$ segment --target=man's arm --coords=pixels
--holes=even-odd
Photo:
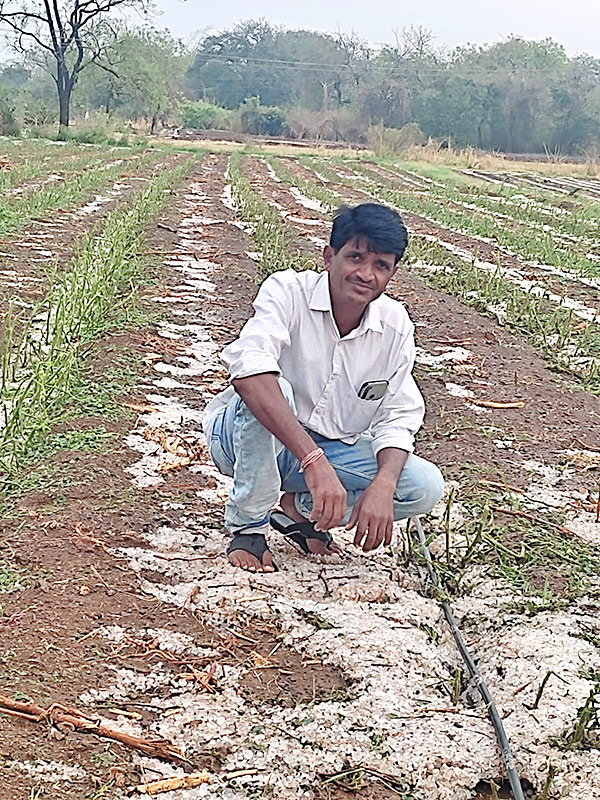
[[[316,448],[313,440],[297,419],[281,391],[276,375],[271,372],[232,380],[234,388],[259,422],[268,430],[300,461],[310,452]],[[323,456],[305,469],[305,479],[313,500],[313,508],[310,519],[314,522],[317,530],[327,530],[340,524],[346,510],[346,492],[330,463]]]
[[[376,476],[355,504],[347,529],[356,528],[354,544],[368,551],[375,549],[383,542],[390,545],[394,515],[393,499],[399,477],[413,446],[413,437],[422,422],[424,409],[423,400],[412,376],[415,354],[413,331],[412,326],[399,347],[399,366],[391,380],[388,389],[374,419],[371,431],[373,438],[373,448],[378,464],[378,470]]]
[[[376,549],[383,542],[388,546],[391,542],[394,516],[393,499],[399,477],[408,457],[408,452],[397,448],[384,448],[377,453],[378,470],[376,476],[355,504],[346,529],[349,530],[356,526],[354,545],[362,548],[366,552]]]

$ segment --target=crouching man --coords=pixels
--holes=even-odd
[[[324,249],[324,272],[283,270],[266,278],[254,302],[255,315],[246,323],[237,340],[225,348],[221,356],[230,373],[232,385],[210,402],[204,416],[204,427],[212,459],[223,474],[233,477],[233,488],[225,509],[225,524],[232,536],[227,552],[231,564],[246,570],[268,572],[276,570],[265,536],[269,525],[292,540],[303,552],[330,555],[342,552],[328,530],[342,524],[355,531],[354,544],[367,552],[391,541],[393,521],[428,513],[442,495],[444,483],[439,468],[413,453],[413,437],[423,422],[424,402],[411,374],[415,355],[413,326],[403,305],[383,294],[407,246],[407,232],[400,216],[385,206],[369,203],[340,209],[335,216],[329,244]],[[279,499],[281,510],[271,511]]]

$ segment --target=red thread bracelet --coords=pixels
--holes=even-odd
[[[320,458],[325,455],[324,449],[317,447],[304,456],[300,464],[300,472],[304,472],[306,468],[314,463]]]

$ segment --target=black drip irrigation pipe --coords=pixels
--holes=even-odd
[[[501,750],[502,757],[506,767],[511,788],[515,800],[525,800],[520,778],[516,768],[515,762],[503,724],[490,692],[463,640],[459,630],[451,607],[448,602],[441,600],[441,606],[460,653],[481,695],[492,722]],[[413,517],[411,520],[416,528],[427,567],[428,574],[434,588],[439,591],[441,587],[434,567],[432,558],[419,517]]]

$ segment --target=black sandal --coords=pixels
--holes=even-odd
[[[262,557],[266,551],[270,552],[265,538],[264,534],[254,533],[235,533],[225,553],[229,555],[236,550],[242,550],[255,556],[262,565]],[[275,562],[272,562],[274,572],[280,571]]]
[[[296,522],[291,519],[281,511],[273,511],[270,516],[270,523],[273,528],[287,537],[300,547],[305,554],[310,554],[312,553],[307,544],[307,539],[315,539],[324,543],[328,549],[333,542],[333,537],[329,531],[317,531],[313,523],[308,521],[302,522]]]

